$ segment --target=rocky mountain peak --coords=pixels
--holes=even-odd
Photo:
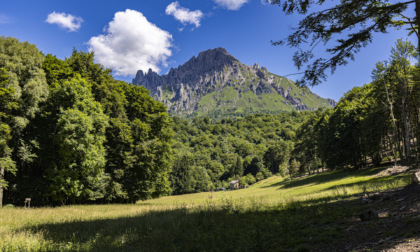
[[[199,53],[197,57],[193,56],[189,61],[175,69],[171,68],[167,75],[160,76],[149,68],[148,72],[138,71],[135,78],[133,79],[133,83],[145,86],[148,90],[153,90],[160,86],[184,83],[182,84],[196,82],[206,76],[212,75],[216,72],[223,71],[225,67],[231,67],[236,64],[240,64],[240,62],[234,57],[228,53],[226,49],[220,47],[213,49],[207,50]]]
[[[218,48],[206,50],[207,51],[200,52],[197,58],[197,61],[205,61],[209,62],[224,61],[229,61],[236,60],[234,57],[229,54],[225,48],[218,47]]]
[[[193,57],[183,65],[177,68],[182,71],[186,71],[186,69],[193,69],[200,74],[205,74],[209,72],[222,70],[226,66],[230,66],[239,61],[234,57],[228,53],[226,49],[220,47],[213,49],[207,50],[199,53],[197,57]]]
[[[199,115],[210,114],[236,113],[240,114],[261,112],[268,113],[283,111],[314,109],[321,107],[329,107],[334,105],[334,101],[324,99],[314,94],[309,90],[299,88],[289,79],[270,73],[266,67],[261,67],[257,62],[252,66],[244,65],[222,47],[204,51],[193,57],[185,63],[176,68],[171,68],[167,75],[159,75],[151,70],[146,73],[140,70],[133,81],[134,85],[142,85],[151,91],[151,95],[164,103],[172,114],[179,115],[188,115],[195,114]]]

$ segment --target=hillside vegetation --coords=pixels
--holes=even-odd
[[[287,175],[289,162],[297,130],[302,123],[312,116],[312,112],[294,112],[275,115],[249,115],[243,118],[233,119],[223,119],[219,121],[212,121],[207,117],[194,119],[190,121],[177,117],[173,117],[174,140],[172,145],[174,162],[170,176],[171,183],[174,194],[197,192],[223,187],[228,187],[228,183],[234,179],[240,179],[240,186],[250,185],[273,174]]]
[[[0,251],[78,251],[130,251],[134,250],[149,251],[263,251],[356,250],[380,248],[391,248],[403,242],[408,242],[419,238],[420,217],[418,211],[411,212],[420,203],[418,186],[406,186],[410,181],[408,173],[390,175],[383,167],[355,172],[328,172],[290,180],[274,177],[262,181],[247,189],[223,192],[209,192],[166,197],[140,202],[134,205],[100,205],[82,206],[78,205],[54,208],[4,208],[0,210]],[[365,193],[372,195],[379,190],[388,190],[389,201],[385,201],[385,196],[380,195],[375,199],[382,198],[368,205],[362,204],[361,198]],[[373,207],[378,211],[380,218],[365,222],[360,222],[359,214]],[[404,217],[396,217],[391,209],[396,206]],[[364,235],[382,230],[381,236],[371,234],[364,238]],[[380,243],[381,238],[387,238],[393,243]],[[404,204],[406,210],[402,211],[399,204]],[[401,202],[400,197],[404,197],[407,201]],[[417,190],[415,194],[410,194],[413,190]]]

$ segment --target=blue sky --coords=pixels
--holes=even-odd
[[[116,78],[130,81],[137,70],[141,69],[146,70],[150,67],[161,74],[165,73],[172,67],[176,67],[202,51],[218,47],[223,47],[240,61],[249,65],[257,63],[268,68],[270,72],[280,75],[296,74],[297,70],[293,65],[292,58],[295,49],[284,46],[272,46],[270,41],[284,39],[303,16],[297,15],[285,15],[280,7],[264,4],[259,0],[167,0],[137,0],[99,1],[95,0],[51,1],[26,1],[16,0],[3,2],[0,11],[0,36],[11,36],[34,44],[44,53],[50,53],[62,59],[70,56],[73,48],[84,51],[91,50],[95,51],[97,61],[105,66],[113,69]],[[376,61],[388,59],[390,49],[398,38],[407,38],[406,30],[396,30],[386,34],[376,34],[372,44],[362,50],[347,66],[338,68],[334,75],[330,75],[327,81],[311,89],[319,95],[337,100],[347,91],[354,87],[371,81],[370,75]],[[323,56],[323,47],[319,47],[319,56]]]

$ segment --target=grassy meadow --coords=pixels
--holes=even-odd
[[[104,205],[81,205],[50,208],[46,207],[26,209],[19,207],[6,207],[0,210],[0,251],[167,251],[301,251],[320,250],[345,237],[343,231],[351,221],[355,222],[359,212],[368,207],[359,203],[361,193],[402,188],[410,183],[409,174],[405,173],[378,177],[381,168],[360,171],[328,172],[290,180],[284,180],[280,177],[274,177],[261,181],[249,188],[233,191],[170,196],[129,205],[118,204]]]

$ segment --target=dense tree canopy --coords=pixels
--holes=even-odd
[[[163,104],[152,99],[146,89],[116,80],[112,76],[110,71],[93,62],[93,53],[85,53],[74,50],[70,58],[61,60],[52,55],[42,55],[35,46],[28,43],[22,43],[15,39],[0,37],[0,46],[0,190],[9,185],[5,200],[10,203],[23,202],[23,198],[31,197],[34,205],[97,202],[133,202],[170,193],[169,175],[171,158],[170,140],[172,135],[170,119]]]
[[[48,96],[48,91],[46,79],[42,67],[44,57],[35,46],[28,43],[21,43],[17,39],[11,38],[0,37],[0,137],[0,205],[2,204],[3,192],[3,188],[8,185],[6,177],[16,172],[17,155],[27,143],[29,139],[25,138],[25,131],[30,121],[34,119],[36,115],[40,110],[40,104],[46,100]],[[23,158],[27,157],[23,154]],[[4,172],[10,172],[9,174]]]
[[[185,193],[228,187],[228,182],[234,179],[239,179],[241,186],[249,185],[274,174],[286,175],[289,171],[289,164],[296,130],[303,121],[310,116],[313,112],[283,113],[276,115],[249,115],[243,118],[231,119],[224,119],[217,121],[212,121],[208,118],[199,118],[189,121],[178,117],[174,117],[173,129],[175,133],[175,140],[172,147],[176,153],[174,157],[175,162],[171,175],[172,185],[175,193]]]

